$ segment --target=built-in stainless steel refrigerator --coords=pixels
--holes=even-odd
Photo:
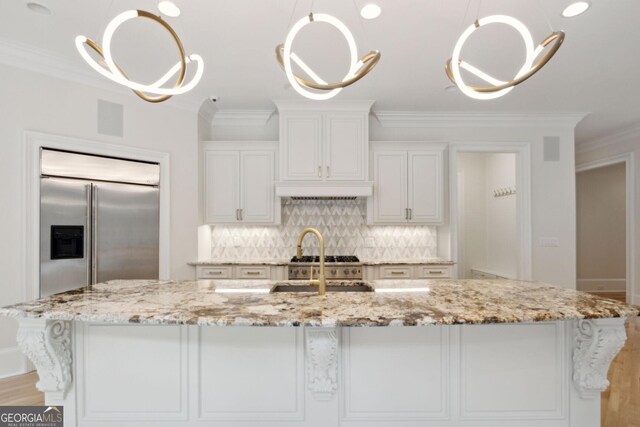
[[[159,164],[43,149],[41,153],[40,214],[40,295],[42,297],[115,279],[157,279],[159,268]]]

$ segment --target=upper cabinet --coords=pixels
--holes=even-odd
[[[314,181],[320,183],[325,182],[331,185],[336,182],[362,181],[368,181],[369,142],[368,137],[368,118],[372,102],[354,102],[339,104],[312,104],[287,101],[277,101],[280,119],[280,181]]]
[[[368,200],[368,208],[367,219],[369,224],[440,224],[444,222],[443,154],[445,145],[434,143],[420,143],[376,142],[371,152],[372,162],[372,178],[374,182],[374,196]]]
[[[275,176],[275,160],[276,154],[275,143],[225,143],[212,142],[205,144],[204,153],[204,197],[205,222],[211,224],[233,223],[244,224],[276,224],[280,222],[279,214],[280,210],[276,201],[274,188]]]

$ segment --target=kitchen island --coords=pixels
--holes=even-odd
[[[609,365],[625,341],[624,320],[639,313],[635,307],[542,283],[505,280],[385,280],[370,282],[373,292],[334,292],[322,297],[312,293],[271,293],[275,282],[222,280],[177,282],[115,281],[1,309],[0,315],[16,317],[19,322],[18,343],[37,368],[47,404],[65,405],[65,426],[191,426],[390,426],[593,427],[600,425],[600,392],[608,386],[606,376]],[[346,282],[327,285],[350,286]]]

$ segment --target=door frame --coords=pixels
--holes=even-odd
[[[459,278],[459,263],[462,258],[460,241],[464,236],[464,229],[458,225],[458,154],[463,153],[511,153],[516,155],[516,185],[517,225],[520,244],[518,270],[518,280],[532,280],[532,241],[531,188],[531,151],[529,143],[513,142],[515,143],[451,143],[449,150],[449,196],[450,206],[449,213],[451,244],[451,257],[454,263],[454,277]]]
[[[40,149],[44,147],[48,148],[85,153],[93,155],[114,157],[158,163],[160,167],[159,246],[159,279],[168,281],[170,274],[170,155],[166,153],[85,139],[57,135],[26,130],[23,135],[24,141],[24,164],[22,217],[23,221],[23,242],[21,250],[24,268],[23,293],[25,302],[38,298],[39,285],[40,255],[39,251],[40,241]]]
[[[634,214],[635,204],[635,170],[634,157],[633,153],[625,153],[576,165],[576,174],[587,171],[617,164],[625,164],[625,200],[626,250],[626,302],[632,305],[635,301],[635,284],[636,274],[634,241],[636,222]]]

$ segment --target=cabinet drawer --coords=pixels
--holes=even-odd
[[[234,277],[237,279],[270,279],[270,268],[267,266],[237,266],[236,268]]]
[[[216,267],[197,267],[197,279],[232,279],[232,266],[218,266]]]
[[[380,279],[384,279],[403,278],[408,279],[412,277],[412,270],[410,266],[380,266],[379,277]]]
[[[417,266],[416,278],[451,278],[451,271],[450,267],[446,266]]]

